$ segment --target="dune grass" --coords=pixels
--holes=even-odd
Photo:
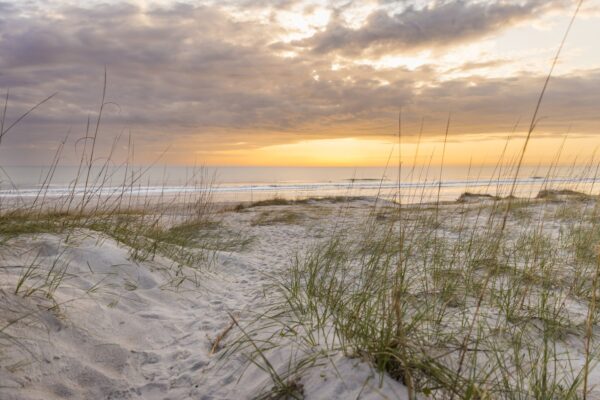
[[[244,203],[239,203],[232,209],[237,212],[241,212],[247,210],[258,207],[281,206],[285,206],[301,204],[326,203],[347,203],[348,201],[360,199],[367,199],[362,196],[346,196],[338,195],[336,196],[308,197],[305,198],[289,199],[278,196],[268,199]]]
[[[3,368],[11,360],[4,359],[11,350],[20,349],[23,356],[16,364],[35,362],[37,355],[32,349],[30,339],[13,335],[28,326],[44,326],[48,313],[62,319],[61,311],[63,304],[56,294],[61,291],[69,294],[70,302],[93,297],[100,292],[114,298],[107,306],[114,307],[125,292],[138,290],[138,285],[134,278],[125,281],[114,287],[106,283],[106,276],[94,274],[90,266],[89,279],[97,281],[89,287],[75,287],[69,283],[76,278],[69,270],[69,258],[64,256],[64,249],[74,246],[86,238],[93,238],[98,245],[110,238],[127,250],[131,264],[160,269],[162,277],[161,288],[165,290],[204,290],[203,284],[214,263],[218,251],[241,251],[251,244],[252,238],[244,232],[233,232],[223,222],[223,215],[213,201],[214,176],[201,167],[193,168],[185,185],[190,191],[173,195],[162,193],[153,195],[143,191],[150,166],[138,167],[133,165],[134,155],[131,137],[127,143],[127,158],[119,162],[114,158],[115,147],[123,145],[121,136],[117,136],[106,154],[101,154],[98,144],[102,134],[102,121],[106,105],[106,75],[101,104],[94,122],[88,121],[87,128],[75,148],[79,161],[76,175],[70,185],[69,193],[58,197],[49,195],[57,167],[61,164],[66,138],[59,146],[36,194],[29,198],[0,198],[0,273],[2,277],[0,288],[0,359]],[[52,98],[45,99],[20,116],[12,123],[7,122],[9,99],[7,95],[1,120],[0,139],[38,108]],[[35,243],[49,239],[57,241],[56,248],[61,249],[54,255],[43,254],[43,249],[35,249]],[[3,181],[16,188],[10,177],[1,169]]]
[[[537,116],[552,70],[542,88],[522,150],[512,165],[497,165],[515,179],[504,189],[490,180],[489,188],[496,188],[497,193],[481,195],[466,193],[455,204],[440,203],[441,171],[437,193],[412,192],[407,195],[419,205],[409,206],[397,199],[396,205],[375,204],[363,221],[349,217],[331,227],[328,237],[294,259],[288,270],[274,278],[283,301],[256,319],[260,326],[252,331],[230,315],[241,335],[227,353],[250,348],[250,360],[271,375],[274,385],[262,398],[303,398],[300,372],[329,351],[367,359],[378,371],[404,383],[411,399],[420,396],[442,399],[585,399],[594,388],[590,376],[598,361],[598,292],[600,284],[600,204],[597,197],[565,188],[540,190],[536,199],[516,199],[515,187],[530,138],[538,121]],[[249,238],[224,239],[211,199],[210,180],[194,181],[200,195],[173,199],[132,198],[131,192],[142,182],[145,169],[133,169],[128,158],[122,165],[125,179],[119,188],[108,195],[103,192],[111,180],[110,153],[99,166],[96,145],[105,105],[106,84],[95,125],[88,124],[78,175],[72,185],[72,194],[50,203],[45,196],[63,149],[61,145],[38,195],[33,201],[0,207],[0,241],[6,246],[16,237],[49,233],[61,234],[67,239],[82,230],[99,232],[130,248],[132,261],[145,262],[159,256],[172,260],[176,268],[208,265],[215,249],[240,249],[249,244]],[[22,268],[13,293],[22,298],[38,295],[50,299],[69,273],[59,255],[49,268],[42,269],[36,259]],[[295,359],[283,374],[272,365],[265,353],[276,345],[277,333],[258,341],[254,333],[275,327],[280,337],[291,331],[304,348],[323,349]],[[348,202],[348,197],[329,199],[273,199],[238,205],[234,211],[240,212],[257,207],[308,204],[313,201]],[[294,224],[301,218],[292,210],[260,213],[251,223],[255,225]],[[8,327],[31,314],[16,315],[0,332],[9,344],[16,341],[6,333]],[[171,286],[178,287],[185,278],[177,270]],[[0,139],[8,132],[4,111]],[[45,100],[16,120],[21,121]],[[436,200],[423,205],[425,197]],[[553,172],[554,165],[549,168],[547,179]]]
[[[489,223],[502,208],[465,210],[458,204],[415,216],[407,209],[397,221],[382,221],[372,214],[359,234],[344,229],[334,232],[329,239],[295,261],[281,285],[289,312],[304,329],[313,333],[326,348],[370,359],[377,368],[404,382],[415,395],[423,394],[437,398],[558,398],[581,398],[585,380],[584,365],[594,365],[599,350],[590,327],[597,323],[596,302],[597,280],[592,279],[597,268],[597,249],[582,253],[590,243],[583,244],[576,227],[544,228],[549,216],[531,217],[523,228],[521,217],[509,217],[507,234],[497,236],[497,227]],[[585,358],[580,357],[572,343],[586,344]],[[443,223],[432,228],[430,217],[436,212]],[[463,341],[467,342],[462,368],[458,371]],[[572,304],[591,311],[586,320]],[[586,228],[600,233],[600,226],[586,223]],[[592,244],[599,243],[585,234]],[[539,203],[536,207],[543,209],[547,205]]]
[[[441,204],[440,197],[443,162],[440,168],[437,194],[413,191],[406,196],[417,206],[406,206],[399,198],[396,207],[378,207],[376,202],[369,216],[352,224],[335,224],[328,238],[298,255],[288,270],[274,278],[285,300],[258,318],[268,325],[279,322],[282,330],[302,337],[295,342],[369,360],[377,370],[400,381],[406,386],[410,400],[422,396],[439,399],[586,399],[596,387],[591,374],[599,359],[598,324],[598,297],[600,270],[600,225],[597,217],[600,204],[597,197],[568,188],[551,188],[546,183],[534,199],[517,199],[515,191],[525,154],[536,126],[542,101],[564,42],[581,4],[577,7],[542,88],[520,153],[509,162],[502,156],[497,165],[497,183],[493,173],[486,194],[464,193],[456,204]],[[259,335],[262,329],[257,322],[254,337],[246,332],[235,344],[252,348],[255,361],[267,362],[265,354],[278,345],[279,338]],[[596,160],[590,160],[587,172],[595,182],[598,169]],[[560,158],[560,150],[543,180],[550,181]],[[508,185],[499,183],[502,173],[511,178]],[[428,177],[430,173],[428,166],[417,175]]]

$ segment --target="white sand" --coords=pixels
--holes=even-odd
[[[253,239],[248,246],[231,251],[217,251],[213,262],[196,269],[177,270],[172,260],[157,256],[152,262],[132,262],[127,247],[97,233],[82,230],[68,239],[63,235],[47,234],[14,238],[0,249],[0,366],[0,399],[251,399],[270,391],[274,384],[260,357],[254,359],[259,366],[248,360],[252,347],[237,348],[235,341],[244,335],[232,322],[232,314],[257,343],[266,338],[278,345],[265,353],[273,368],[287,381],[286,373],[292,368],[291,380],[301,388],[305,399],[407,399],[405,386],[387,376],[381,377],[366,361],[327,350],[320,345],[308,346],[301,332],[295,335],[285,331],[280,323],[264,326],[256,333],[254,320],[282,300],[272,280],[284,277],[295,254],[327,238],[336,225],[359,225],[373,204],[366,200],[350,202],[347,212],[340,214],[341,205],[324,202],[302,205],[258,207],[224,214],[223,226],[235,237]],[[13,293],[23,265],[39,264],[42,271],[67,269],[67,274],[54,296],[57,306],[39,292],[25,297]],[[577,371],[583,365],[584,355],[580,338],[568,335],[564,351],[573,357],[570,361]],[[585,323],[587,307],[578,301],[565,301],[570,320],[578,327]],[[456,205],[449,205],[443,219],[449,236],[462,217]],[[589,398],[600,398],[600,369],[595,362],[590,375],[591,392]],[[528,212],[553,214],[566,204],[550,202],[531,207]],[[545,232],[559,235],[561,222],[551,218],[544,225]],[[468,201],[467,207],[490,204],[490,199]],[[214,339],[223,335],[216,353],[210,354]],[[517,221],[510,221],[508,229],[523,230]],[[303,360],[312,360],[301,368]]]
[[[89,231],[82,231],[67,241],[64,235],[47,234],[21,237],[2,247],[0,277],[0,329],[9,325],[0,335],[0,398],[4,400],[21,399],[250,399],[270,389],[274,385],[268,374],[249,362],[242,351],[222,356],[240,332],[236,326],[222,339],[220,351],[210,355],[212,341],[231,325],[230,313],[237,316],[242,326],[279,299],[269,276],[280,274],[285,270],[296,251],[322,239],[335,221],[337,205],[292,206],[302,214],[298,223],[251,225],[266,211],[273,211],[274,207],[262,207],[225,215],[225,225],[241,234],[255,237],[248,249],[232,252],[218,252],[213,267],[196,271],[195,284],[189,279],[176,290],[172,279],[177,278],[172,261],[158,256],[151,262],[136,263],[130,259],[127,248],[111,239]],[[303,371],[298,380],[307,399],[354,399],[405,398],[404,386],[387,376],[382,381],[366,362],[336,353],[326,355],[316,348],[310,351],[321,354],[316,365]],[[54,271],[67,266],[67,275],[53,297],[60,306],[52,309],[53,303],[37,292],[27,297],[14,294],[15,284],[23,268],[9,268],[37,263],[47,272],[58,258]],[[290,346],[284,345],[268,353],[269,360],[279,372],[284,373],[292,357],[302,358],[304,354],[290,351]],[[356,202],[357,214],[366,210],[362,202]],[[184,273],[191,277],[193,271],[188,270]]]

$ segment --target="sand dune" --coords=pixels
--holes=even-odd
[[[325,236],[336,214],[336,205],[297,206],[290,210],[299,217],[292,223],[267,222],[264,212],[273,218],[283,211],[274,207],[250,209],[242,213],[230,212],[224,216],[224,225],[253,238],[251,245],[240,251],[216,251],[214,263],[180,271],[181,275],[196,276],[175,288],[173,281],[177,274],[174,261],[157,255],[153,261],[133,262],[127,247],[111,238],[89,230],[78,231],[75,235],[57,234],[25,235],[10,240],[2,249],[1,324],[5,335],[0,352],[3,367],[0,371],[0,398],[5,399],[188,399],[231,399],[254,398],[274,386],[270,376],[248,360],[244,352],[223,355],[227,347],[241,332],[232,326],[231,313],[243,325],[279,300],[270,276],[282,274],[297,251]],[[387,377],[381,386],[375,371],[364,360],[348,358],[339,353],[327,353],[298,380],[306,398],[366,398],[403,398],[404,387]],[[33,287],[36,279],[44,279],[49,270],[64,271],[64,278],[50,300],[40,291],[25,295],[27,287],[15,294],[15,286],[26,265],[39,265],[38,278],[30,280]],[[284,371],[294,355],[290,355],[289,346],[283,345],[269,353],[269,360],[279,370]],[[226,331],[215,352],[211,354],[214,341]],[[356,203],[357,213],[365,213],[364,203]]]

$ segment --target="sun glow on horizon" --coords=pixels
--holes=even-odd
[[[509,164],[516,159],[522,150],[524,134],[514,135],[506,133],[499,133],[482,138],[480,135],[463,135],[450,137],[444,146],[444,137],[423,137],[419,143],[415,137],[402,138],[399,146],[396,138],[342,138],[303,140],[295,143],[268,145],[252,149],[239,149],[215,151],[203,153],[202,159],[209,165],[270,166],[324,167],[376,167],[388,165],[398,165],[398,148],[401,147],[401,164],[406,165],[438,165],[442,163],[451,166],[477,165],[492,166],[501,161]],[[528,165],[549,164],[558,161],[559,164],[590,163],[598,150],[598,140],[592,135],[573,135],[565,140],[564,135],[542,135],[532,138],[523,162]]]

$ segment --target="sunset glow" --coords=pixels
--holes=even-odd
[[[237,143],[236,149],[206,152],[198,150],[190,159],[176,158],[169,160],[174,165],[186,165],[197,164],[202,160],[211,165],[302,166],[323,166],[366,167],[392,165],[398,165],[398,148],[402,147],[401,155],[402,165],[439,165],[442,161],[442,153],[444,146],[443,137],[427,137],[417,143],[415,138],[405,138],[400,145],[393,139],[378,139],[374,140],[355,138],[307,140],[296,143],[270,145],[249,150],[244,148],[247,143]],[[447,165],[468,165],[495,166],[502,157],[506,162],[521,153],[524,139],[523,135],[514,136],[510,134],[501,133],[487,138],[480,135],[454,135],[446,144],[446,151],[443,162]],[[598,147],[597,137],[593,135],[566,135],[551,135],[535,138],[532,142],[533,151],[528,152],[524,160],[525,165],[549,164],[557,161],[563,166],[579,161],[587,163],[597,155]],[[179,157],[184,157],[186,150],[182,149]]]
[[[102,93],[104,66],[107,71],[107,100],[97,146],[107,151],[119,134],[123,140],[115,153],[127,156],[125,136],[131,135],[138,163],[150,163],[160,156],[162,162],[179,165],[197,162],[220,165],[384,165],[397,136],[397,112],[403,111],[403,163],[413,159],[414,142],[424,121],[419,162],[438,154],[447,116],[452,115],[446,163],[465,165],[472,162],[489,164],[514,125],[519,121],[515,135],[520,138],[527,129],[540,89],[575,5],[568,1],[468,1],[352,2],[346,3],[299,0],[289,2],[215,1],[95,1],[85,2],[65,1],[0,2],[0,89],[10,89],[8,122],[51,93],[58,95],[3,139],[0,155],[10,165],[45,164],[53,158],[48,149],[56,148],[69,131],[66,148],[72,148],[85,131],[88,115],[94,121]],[[595,43],[600,34],[600,3],[586,1],[565,45],[545,96],[527,160],[531,163],[548,162],[566,132],[571,132],[564,152],[588,157],[594,152],[593,138],[599,133],[600,119],[596,105],[600,99],[600,56]],[[76,163],[75,151],[64,152],[67,163]]]

